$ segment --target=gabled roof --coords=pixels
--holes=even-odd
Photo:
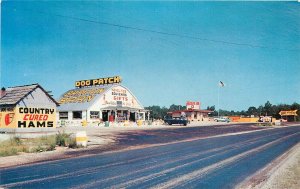
[[[39,88],[57,105],[59,105],[53,97],[52,97],[38,84],[30,84],[32,85],[27,85],[12,87],[7,88],[3,97],[0,98],[0,106],[12,105],[16,105],[17,104],[30,94],[32,92],[36,89]]]
[[[87,87],[77,88],[69,90],[62,95],[61,96],[58,101],[60,103],[60,107],[58,107],[58,111],[79,111],[86,110],[96,102],[101,96],[104,93],[112,86],[110,85],[104,85],[106,86],[101,86]],[[96,93],[92,100],[88,102],[75,103],[69,102],[65,103],[61,103],[61,100],[69,93],[80,93],[80,91],[92,90],[95,89],[102,89],[102,92]]]
[[[87,110],[102,97],[102,95],[106,93],[109,90],[114,87],[120,86],[126,89],[135,99],[140,106],[141,106],[143,110],[144,108],[138,100],[129,89],[124,86],[120,84],[114,84],[110,85],[98,86],[88,87],[78,88],[72,89],[68,91],[61,96],[58,101],[61,102],[61,99],[63,99],[65,95],[71,92],[80,93],[80,91],[87,90],[104,89],[100,92],[97,92],[92,100],[88,102],[75,103],[69,102],[71,103],[61,103],[57,110],[60,111],[78,111]]]

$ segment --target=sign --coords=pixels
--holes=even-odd
[[[0,112],[0,127],[3,128],[55,128],[56,126],[56,112],[55,108],[51,108],[23,107],[16,107],[14,111],[12,112]]]
[[[187,101],[186,105],[187,109],[187,110],[192,109],[192,110],[199,109],[200,109],[200,102],[195,102]]]
[[[118,83],[122,82],[121,81],[121,77],[119,76],[115,76],[113,77],[101,78],[97,79],[93,79],[77,81],[75,83],[75,87],[80,87],[78,88],[91,86],[104,85]]]
[[[278,113],[282,116],[297,116],[297,112],[296,114],[297,110],[290,110],[288,111],[281,111]]]
[[[94,98],[97,94],[101,94],[104,90],[103,88],[93,88],[89,89],[79,89],[71,90],[64,94],[62,98],[59,101],[60,104],[71,103],[82,103],[89,102],[94,99]]]
[[[134,96],[125,88],[121,86],[115,86],[105,93],[105,97],[103,94],[103,98],[102,105],[107,106],[123,107],[140,108],[140,107]]]
[[[14,121],[15,123],[15,117],[16,119],[15,113],[12,109],[12,111],[5,111],[7,110],[3,111],[1,109],[0,116],[0,128],[15,128]]]
[[[117,107],[122,107],[122,101],[117,101]]]

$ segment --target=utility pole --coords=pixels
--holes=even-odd
[[[225,84],[221,81],[219,81],[218,92],[218,118],[220,115],[220,88],[225,86]]]
[[[220,97],[220,86],[218,86],[218,119],[219,117],[220,108],[219,103],[220,99],[219,101]]]

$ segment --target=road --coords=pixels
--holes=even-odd
[[[153,147],[94,155],[87,157],[83,157],[73,158],[49,162],[4,169],[0,171],[1,177],[1,187],[18,188],[232,188],[299,142],[300,142],[300,126],[282,128],[257,131],[249,133],[202,139],[196,139],[189,141],[172,143]]]

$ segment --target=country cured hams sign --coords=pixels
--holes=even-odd
[[[56,109],[54,108],[45,108],[29,107],[31,108],[25,107],[17,107],[13,110],[15,111],[5,112],[0,112],[0,128],[55,128],[56,126]]]

